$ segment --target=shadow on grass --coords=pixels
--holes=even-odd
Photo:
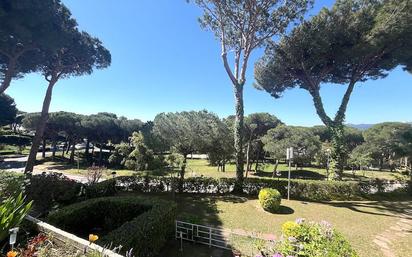
[[[412,210],[412,199],[401,202],[379,201],[345,202],[321,202],[324,204],[339,208],[346,208],[353,211],[366,214],[382,216],[395,217],[400,217],[400,215],[408,214],[403,218],[412,219],[412,215],[405,211]]]
[[[321,180],[325,179],[325,176],[316,172],[308,170],[302,169],[304,170],[292,170],[291,173],[291,178],[294,179],[316,179]],[[268,172],[260,170],[256,172],[255,171],[254,176],[266,178],[272,178],[273,176],[273,172]],[[273,178],[288,178],[288,171],[280,171],[280,176],[276,176]]]
[[[291,208],[287,206],[281,205],[278,211],[275,213],[273,214],[288,215],[295,213],[293,212],[295,211]]]

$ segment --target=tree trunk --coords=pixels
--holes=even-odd
[[[243,135],[244,119],[243,96],[243,85],[234,85],[235,97],[235,105],[236,113],[235,117],[234,140],[235,151],[236,167],[236,180],[233,191],[236,193],[243,193],[243,184],[244,176],[243,178],[244,170],[244,164],[243,141]]]
[[[75,149],[75,143],[74,140],[71,148],[71,151],[69,161],[70,164],[73,164],[74,163]]]
[[[35,165],[36,157],[41,140],[42,137],[44,133],[45,128],[49,115],[49,109],[51,101],[53,89],[54,86],[57,81],[57,78],[52,78],[49,83],[43,103],[42,111],[41,114],[40,119],[36,127],[36,131],[33,140],[29,155],[24,172],[27,177],[30,177],[33,171],[34,165]]]
[[[276,161],[273,171],[272,178],[274,178],[276,174],[279,162],[279,160],[276,160]]]
[[[103,165],[102,164],[102,157],[103,147],[103,143],[100,144],[99,159],[99,166]]]
[[[86,142],[85,155],[86,159],[89,159],[89,155],[90,143],[89,139],[87,137]]]
[[[67,148],[65,149],[66,153],[67,154],[68,154],[70,149],[71,149],[72,144],[72,140],[70,139],[68,142]]]
[[[334,124],[333,126],[329,128],[331,132],[332,140],[332,148],[331,155],[330,170],[335,173],[335,177],[339,180],[342,179],[343,172],[344,170],[345,162],[347,158],[347,151],[345,137],[344,132],[344,128],[343,124]]]
[[[55,158],[56,151],[57,145],[56,139],[53,139],[52,146],[52,160],[56,159]]]
[[[247,145],[246,156],[246,169],[245,178],[249,177],[248,176],[248,173],[250,169],[250,140]]]
[[[184,154],[183,162],[180,172],[179,182],[178,189],[179,193],[183,193],[184,187],[184,179],[185,173],[187,162],[187,156],[188,155]]]
[[[42,158],[44,159],[46,156],[46,140],[44,137],[42,140],[42,149],[43,147],[42,152]]]

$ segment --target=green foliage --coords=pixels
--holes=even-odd
[[[0,114],[1,112],[0,121],[0,127],[6,125],[12,124],[14,121],[17,115],[17,109],[14,100],[9,96],[5,94],[0,94]]]
[[[49,222],[56,225],[65,230],[84,236],[88,235],[94,227],[99,227],[103,229],[100,233],[102,233],[101,238],[97,243],[105,244],[111,244],[115,246],[123,245],[122,250],[125,251],[133,248],[133,254],[140,257],[152,256],[156,256],[164,245],[167,240],[172,236],[174,228],[174,224],[176,216],[176,206],[174,203],[161,200],[138,197],[109,197],[89,200],[66,207],[50,214],[48,217]]]
[[[85,186],[85,195],[87,199],[101,197],[112,196],[116,194],[116,180],[114,179],[108,179],[110,180],[105,180],[101,182],[88,185]]]
[[[0,206],[0,242],[6,239],[9,233],[9,229],[13,228],[19,225],[23,220],[26,215],[30,210],[32,205],[32,202],[25,203],[25,196],[24,198],[21,192],[18,196],[12,196],[3,201]]]
[[[304,22],[293,30],[289,35],[283,37],[278,45],[273,44],[267,48],[265,56],[257,63],[255,69],[256,87],[266,91],[276,98],[280,97],[285,90],[296,87],[302,88],[308,91],[312,97],[318,115],[330,131],[332,139],[332,168],[336,168],[337,176],[341,177],[348,151],[344,134],[343,124],[347,107],[355,84],[370,79],[377,79],[385,77],[389,71],[399,66],[411,71],[412,50],[410,42],[412,38],[411,26],[407,25],[411,18],[411,7],[408,0],[396,1],[355,0],[351,1],[338,0],[331,9],[322,9],[319,14]],[[348,85],[346,91],[342,99],[335,117],[330,118],[324,108],[320,93],[321,83]]]
[[[281,202],[281,195],[278,190],[269,188],[264,188],[259,191],[258,199],[260,204],[264,210],[273,213],[277,212],[279,210]]]
[[[11,196],[17,195],[21,190],[23,184],[24,178],[21,174],[15,173],[8,171],[4,171],[0,170],[0,200],[2,200]]]
[[[379,180],[368,182],[364,182],[360,183],[356,182],[336,181],[302,180],[293,179],[291,182],[291,198],[304,200],[315,201],[348,200],[358,200],[363,198],[368,193],[370,188],[376,188],[383,182]],[[162,192],[170,190],[175,182],[173,178],[166,177],[142,176],[135,176],[131,177],[119,177],[115,179],[118,181],[118,190],[145,192]],[[236,178],[222,178],[218,179],[202,177],[191,177],[184,180],[183,187],[183,192],[189,193],[212,194],[223,194],[230,193],[236,181]],[[278,180],[274,179],[256,178],[245,178],[244,183],[244,189],[243,193],[250,195],[257,196],[259,192],[262,188],[272,188],[277,190],[285,197],[287,194],[287,179]]]
[[[32,140],[31,137],[23,135],[0,135],[0,144],[3,144],[17,146],[21,147],[25,146],[30,145]]]
[[[32,176],[30,183],[26,189],[28,199],[34,200],[35,206],[37,211],[43,212],[47,212],[54,208],[58,206],[62,206],[67,205],[73,203],[77,201],[81,195],[82,184],[75,181],[67,178],[62,175],[53,173],[49,174],[36,175]]]
[[[284,256],[296,256],[319,257],[357,257],[358,255],[346,239],[327,222],[323,221],[318,223],[312,222],[307,222],[302,219],[298,219],[297,222],[287,222],[282,225],[282,240],[278,241],[272,251],[275,253],[281,254]]]
[[[289,146],[294,148],[294,162],[295,162],[301,165],[304,164],[310,164],[314,157],[319,152],[321,148],[321,144],[319,138],[313,134],[313,133],[309,128],[281,125],[269,130],[266,135],[262,137],[262,141],[264,145],[264,150],[268,152],[272,157],[278,160],[286,158],[286,150]]]

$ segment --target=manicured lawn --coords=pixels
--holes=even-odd
[[[236,196],[213,196],[191,195],[181,195],[176,198],[179,208],[179,218],[198,223],[233,229],[241,229],[254,232],[257,236],[261,233],[273,234],[279,238],[281,226],[284,222],[301,218],[317,221],[325,220],[333,224],[336,229],[342,232],[361,256],[367,257],[382,256],[382,252],[373,241],[376,236],[388,230],[399,221],[402,213],[408,209],[412,210],[412,199],[397,202],[385,201],[358,201],[330,202],[320,203],[282,200],[282,214],[273,214],[262,211],[256,199]],[[403,235],[396,238],[396,243],[393,248],[401,256],[412,251],[412,232],[409,228]],[[158,194],[154,197],[172,199],[170,194]],[[244,245],[246,252],[250,252],[252,247],[249,240],[248,245]]]

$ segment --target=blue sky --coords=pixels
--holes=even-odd
[[[108,69],[96,71],[90,76],[75,77],[59,81],[55,88],[50,111],[69,111],[86,114],[106,111],[131,118],[150,120],[154,118],[157,113],[174,111],[207,109],[223,117],[234,113],[234,99],[231,85],[221,63],[219,45],[210,32],[204,31],[198,25],[197,18],[201,13],[197,7],[182,0],[121,0],[62,0],[72,12],[82,29],[99,38],[112,53],[112,65]],[[410,96],[412,95],[411,76],[400,69],[396,69],[385,79],[358,84],[352,96],[347,113],[347,123],[375,123],[385,121],[412,121]],[[253,63],[262,54],[262,50],[257,50],[251,59],[244,93],[245,113],[262,112],[270,112],[288,124],[309,126],[321,123],[314,109],[311,98],[306,91],[295,89],[287,91],[281,99],[274,99],[266,93],[253,88]],[[14,82],[7,93],[14,97],[19,109],[30,112],[40,111],[46,88],[46,81],[38,74],[32,74]],[[331,114],[335,112],[346,87],[336,85],[324,85],[321,92],[327,111]],[[334,1],[328,0],[317,0],[310,14],[315,14],[322,6],[331,6]]]

